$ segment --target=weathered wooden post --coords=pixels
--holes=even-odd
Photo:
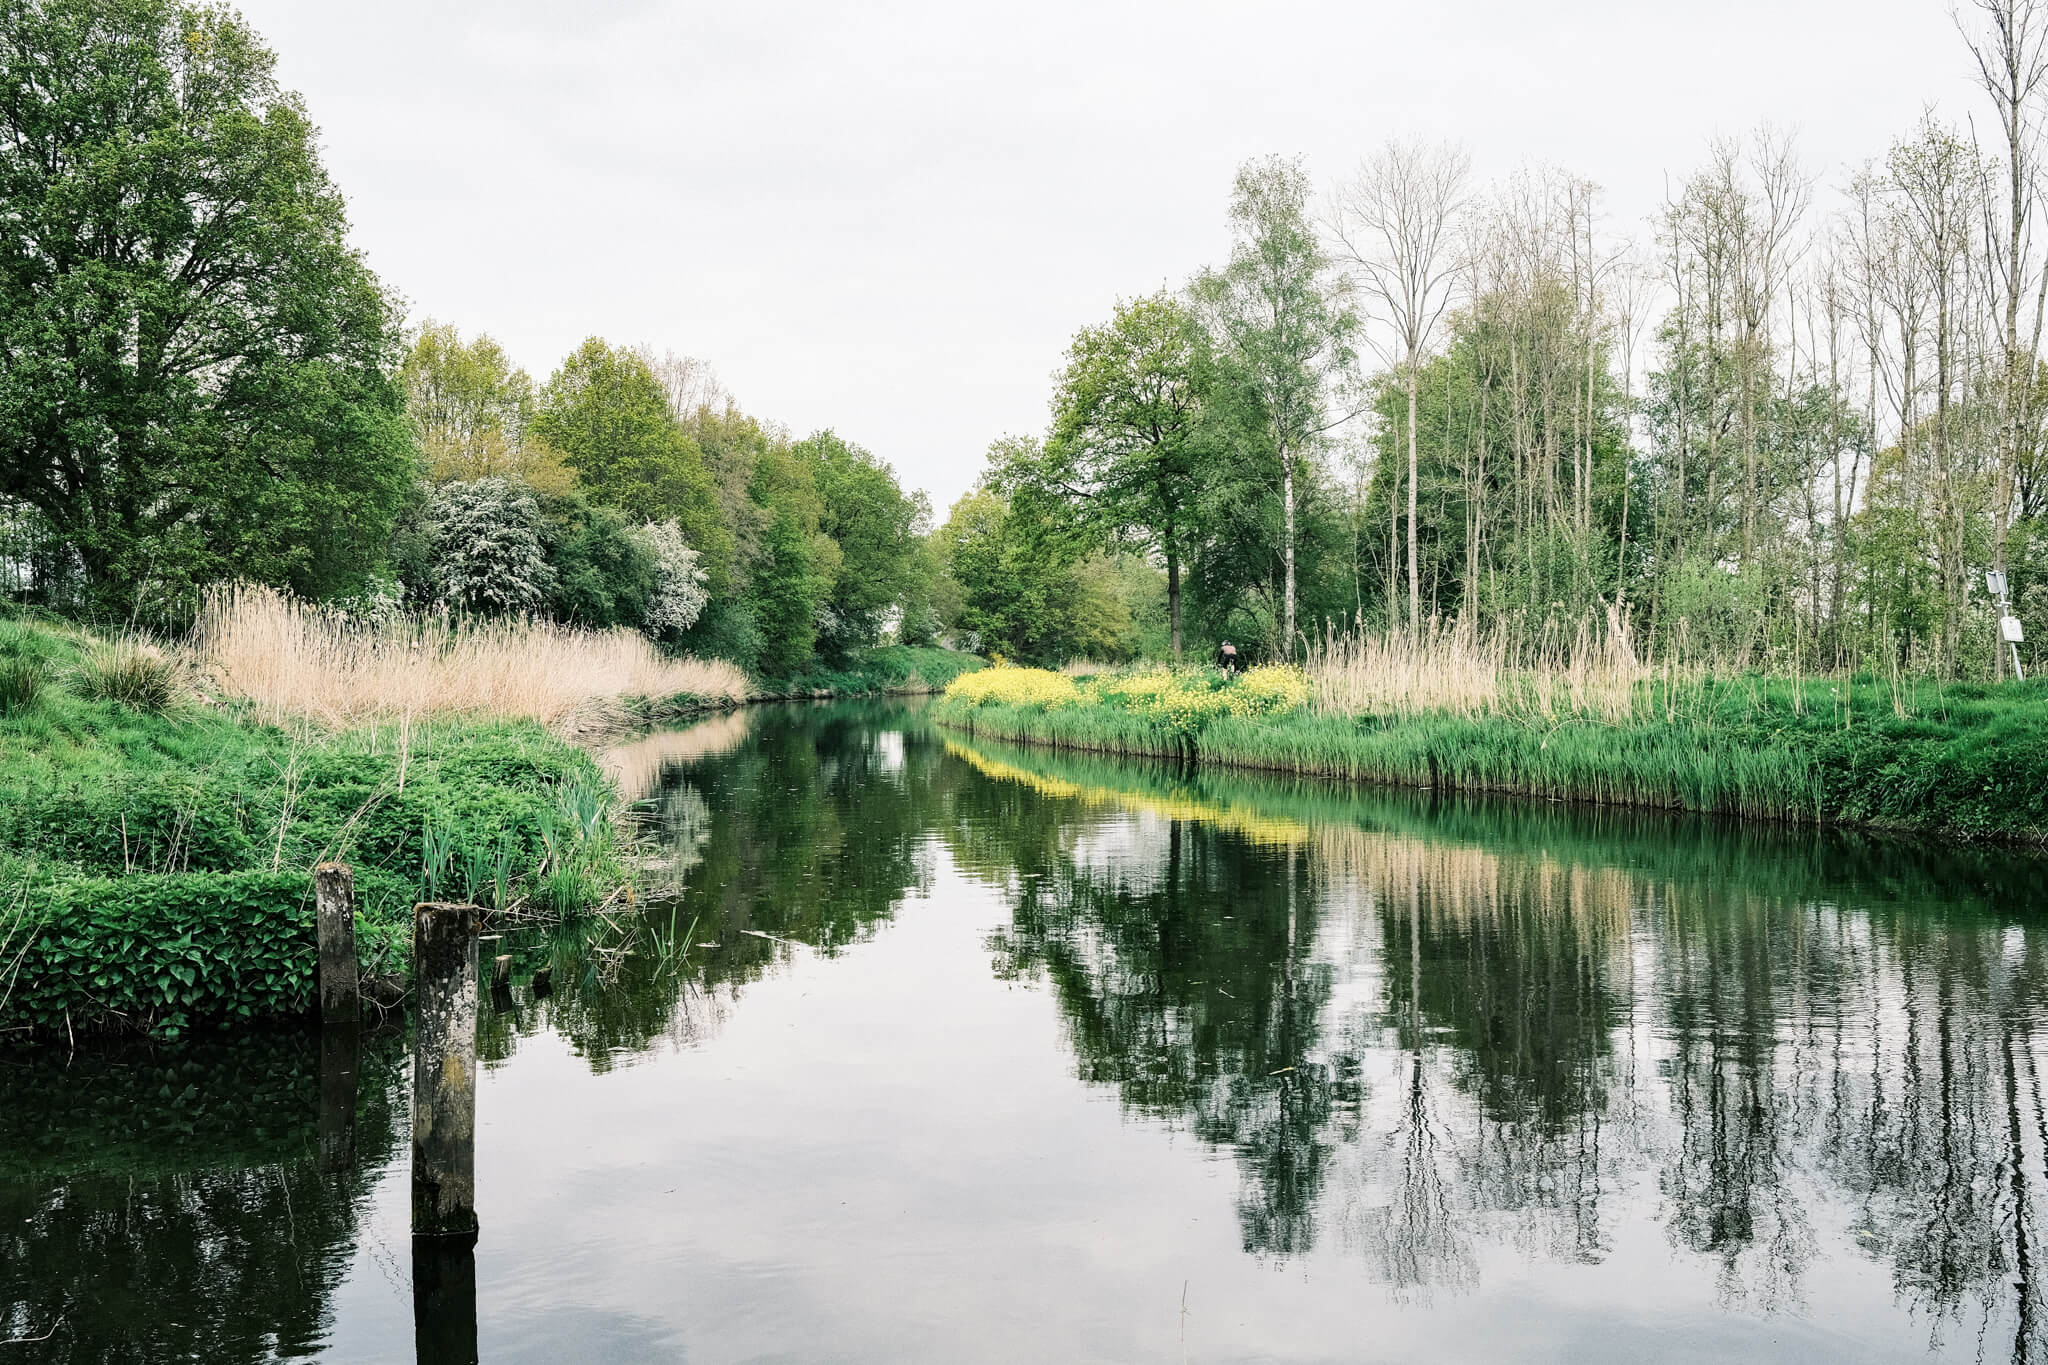
[[[493,988],[507,988],[510,984],[511,970],[513,959],[510,954],[494,956],[493,965]]]
[[[415,1238],[459,1238],[473,1244],[478,1229],[474,1199],[474,1160],[478,1003],[478,907],[464,904],[422,903],[415,907],[414,958],[416,1009],[414,1060],[412,1175],[413,1231]]]
[[[323,1023],[345,1022],[353,1026],[359,1019],[359,981],[355,937],[352,869],[338,862],[322,862],[314,870],[320,1012]]]

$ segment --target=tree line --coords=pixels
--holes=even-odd
[[[1826,184],[1777,130],[1713,142],[1639,235],[1614,232],[1585,178],[1545,167],[1476,187],[1460,148],[1392,141],[1339,182],[1319,189],[1298,161],[1273,156],[1245,163],[1232,187],[1230,258],[1175,289],[1120,302],[1109,319],[1078,332],[1058,373],[1046,432],[999,441],[944,544],[967,626],[1019,653],[1053,655],[1074,636],[1038,604],[1083,601],[1059,582],[1094,553],[1137,554],[1161,576],[1168,649],[1229,635],[1287,655],[1330,628],[1412,631],[1458,625],[1524,644],[1620,627],[1659,653],[1786,669],[1892,668],[1999,678],[2010,660],[1985,572],[2002,573],[2030,639],[2048,631],[2042,531],[2048,506],[2048,367],[2042,366],[2041,127],[2048,73],[2048,5],[2041,0],[1972,0],[1956,22],[1980,98],[1961,123],[1930,112],[1877,157]]]
[[[273,53],[233,11],[175,0],[23,0],[0,11],[0,568],[12,595],[67,614],[173,628],[190,616],[205,584],[242,577],[370,614],[402,608],[538,614],[592,626],[637,626],[669,644],[780,675],[875,642],[887,628],[912,643],[933,637],[927,507],[877,457],[826,429],[802,439],[742,411],[701,362],[588,340],[538,386],[490,339],[430,321],[407,332],[401,303],[348,243],[345,203],[319,161],[316,132],[299,97],[277,84]]]

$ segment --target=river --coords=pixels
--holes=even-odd
[[[478,1109],[474,1326],[483,1361],[1839,1361],[2048,1360],[2048,921],[2042,862],[2009,852],[1167,770],[959,740],[933,728],[915,706],[876,703],[754,709],[623,745],[608,760],[646,817],[642,913],[609,922],[506,931],[515,987],[484,1007]],[[0,1338],[0,1361],[411,1361],[419,1348],[408,1232],[406,1039],[400,1028],[364,1043],[345,1159],[321,1125],[321,1047],[310,1033],[0,1057]]]

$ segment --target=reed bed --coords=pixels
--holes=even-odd
[[[599,728],[632,716],[635,699],[663,700],[683,696],[714,702],[744,701],[750,690],[746,675],[726,661],[664,658],[646,637],[631,631],[594,631],[535,620],[471,620],[435,614],[364,621],[260,587],[235,586],[208,593],[187,651],[195,667],[215,694],[250,702],[259,718],[274,723],[305,716],[333,726],[454,716],[529,718],[558,731]]]
[[[1626,623],[1616,618],[1602,631],[1583,625],[1570,638],[1552,632],[1527,643],[1502,630],[1483,637],[1467,626],[1432,626],[1413,632],[1329,631],[1306,651],[1305,670],[1319,711],[1343,715],[1502,715],[1551,723],[1572,717],[1619,723],[1632,720],[1646,699],[1644,684],[1659,679],[1668,686],[1681,680],[1679,670],[1668,664],[1661,668],[1640,659]],[[1685,679],[1701,676],[1702,669],[1683,670]]]

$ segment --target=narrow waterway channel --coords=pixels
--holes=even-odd
[[[630,920],[509,933],[514,989],[485,1007],[478,1106],[475,1322],[483,1361],[1853,1361],[2048,1360],[2048,893],[2039,859],[1867,838],[1175,772],[951,739],[904,704],[758,708],[622,746],[609,761],[647,813],[643,912]],[[161,1048],[0,1055],[0,1334],[5,1362],[414,1360],[406,1166],[407,1044],[402,1029],[365,1042],[349,1168],[321,1156],[319,1042],[293,1033]]]

